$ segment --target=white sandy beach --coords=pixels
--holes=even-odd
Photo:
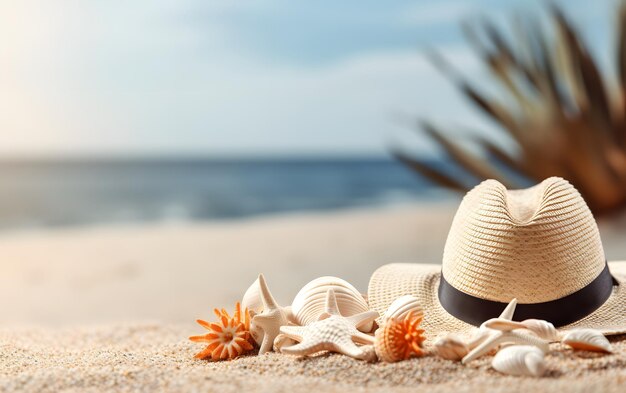
[[[340,356],[319,356],[307,363],[276,354],[260,358],[248,357],[231,362],[215,364],[191,359],[198,347],[185,337],[202,331],[193,321],[197,318],[211,319],[213,306],[231,309],[260,271],[264,273],[278,300],[287,305],[300,287],[310,280],[321,275],[336,275],[349,281],[364,292],[372,271],[383,263],[402,261],[438,263],[456,206],[431,204],[378,209],[292,215],[203,224],[157,225],[46,230],[0,234],[0,391],[171,390],[234,391],[253,387],[267,391],[305,391],[315,386],[328,390],[379,390],[379,386],[394,387],[399,391],[420,389],[470,391],[469,387],[486,388],[486,380],[498,391],[568,387],[576,391],[599,390],[623,391],[626,384],[626,343],[622,337],[616,337],[617,354],[605,356],[582,356],[568,351],[551,353],[553,364],[547,378],[526,380],[519,386],[515,378],[498,376],[484,359],[468,369],[434,357],[391,365],[368,365]],[[599,222],[608,259],[626,259],[626,245],[623,221]],[[468,377],[468,385],[459,382]]]

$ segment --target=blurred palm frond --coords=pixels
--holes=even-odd
[[[435,65],[453,80],[461,92],[498,126],[498,130],[512,139],[517,151],[512,152],[491,141],[487,137],[471,136],[471,142],[478,146],[483,154],[473,153],[464,146],[468,142],[425,121],[420,122],[420,130],[443,150],[449,160],[462,169],[462,173],[449,173],[427,161],[398,150],[393,152],[396,158],[421,175],[445,187],[459,191],[466,191],[474,185],[467,179],[477,180],[493,178],[512,188],[524,187],[520,179],[537,182],[551,176],[560,176],[569,180],[580,191],[595,214],[603,214],[626,206],[626,3],[620,3],[617,25],[617,43],[615,60],[616,76],[603,74],[581,38],[559,8],[552,7],[550,13],[551,24],[554,28],[550,35],[539,22],[516,20],[514,47],[501,31],[487,21],[464,25],[465,35],[494,78],[507,94],[507,99],[494,99],[482,93],[440,56],[434,53],[430,56]]]

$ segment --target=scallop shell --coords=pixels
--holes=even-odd
[[[561,342],[575,349],[611,353],[612,351],[612,347],[610,343],[602,333],[594,329],[578,329],[567,332]]]
[[[258,277],[250,286],[246,291],[242,299],[241,304],[242,309],[248,309],[250,313],[254,315],[261,313],[263,309],[263,305],[262,300],[260,294],[260,289]]]
[[[546,369],[545,364],[544,354],[538,347],[527,345],[513,345],[501,349],[495,356],[492,362],[492,367],[499,372],[510,375],[529,376],[539,376],[543,375]]]
[[[413,316],[422,317],[424,316],[424,312],[423,308],[419,302],[417,298],[411,295],[406,295],[398,298],[393,301],[383,316],[382,321],[384,322],[390,319],[394,319],[399,320],[403,319],[407,316],[409,312],[413,311]]]
[[[317,278],[304,286],[295,297],[292,304],[292,312],[293,318],[298,325],[304,326],[316,321],[325,310],[326,295],[329,289],[333,289],[335,293],[339,309],[342,316],[349,316],[368,311],[369,307],[363,297],[356,288],[346,281],[335,277],[326,276]],[[368,323],[358,328],[364,332],[372,331],[373,323]]]
[[[452,334],[447,334],[439,337],[435,340],[434,344],[434,350],[437,355],[445,359],[449,360],[460,361],[464,356],[468,354],[469,350],[468,346],[459,336]]]
[[[413,317],[410,312],[405,319],[401,320],[392,319],[376,330],[374,348],[377,356],[379,360],[387,362],[395,362],[407,359],[414,356],[423,356],[422,344],[425,339],[423,335],[424,330],[418,328],[423,317]]]
[[[531,331],[541,338],[550,341],[558,341],[559,337],[558,332],[552,323],[544,320],[534,319],[528,319],[521,322],[521,324],[525,326],[525,328]]]

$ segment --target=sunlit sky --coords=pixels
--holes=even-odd
[[[449,82],[430,65],[422,53],[425,47],[437,48],[477,83],[487,78],[460,33],[459,20],[485,15],[501,23],[516,11],[535,15],[543,2],[517,0],[443,1],[439,0],[393,1],[193,0],[0,0],[0,149],[2,156],[177,155],[216,155],[385,154],[389,146],[408,143],[407,148],[431,154],[433,147],[413,135],[409,126],[398,118],[425,116],[445,125],[482,125],[486,122],[459,96]],[[596,51],[609,58],[615,1],[562,1],[570,18],[578,25]]]

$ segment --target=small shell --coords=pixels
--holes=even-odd
[[[464,356],[468,354],[469,350],[468,346],[459,336],[452,334],[447,334],[437,338],[434,343],[434,350],[437,355],[447,360],[460,361]]]
[[[413,356],[423,356],[422,344],[425,339],[423,335],[424,330],[418,328],[423,317],[413,317],[410,312],[405,319],[401,320],[391,319],[376,331],[374,348],[378,359],[385,362],[395,362],[408,359]]]
[[[411,295],[406,295],[398,298],[393,301],[385,313],[382,318],[383,323],[390,319],[401,320],[405,318],[408,313],[412,311],[414,316],[419,317],[423,317],[424,311],[417,298]]]
[[[610,353],[612,352],[612,347],[610,343],[602,333],[593,329],[578,329],[567,332],[563,338],[561,343],[568,345],[574,349]]]
[[[531,376],[540,376],[544,374],[546,368],[545,367],[544,353],[538,348],[534,346],[520,345],[513,345],[501,349],[495,356],[492,362],[492,367],[499,372],[510,375]]]
[[[297,344],[297,341],[291,338],[284,334],[281,334],[277,335],[273,343],[273,348],[274,352],[280,352],[281,348],[286,347]]]
[[[242,299],[241,304],[242,309],[248,309],[252,315],[258,314],[263,311],[263,305],[260,293],[260,289],[258,277],[250,286],[246,291]]]
[[[541,338],[552,342],[554,341],[558,341],[559,337],[558,332],[552,323],[544,320],[534,319],[528,319],[521,322],[526,328],[534,333]]]
[[[369,307],[363,297],[356,288],[344,280],[334,277],[325,276],[315,279],[304,286],[295,297],[292,304],[292,311],[293,317],[297,324],[303,326],[317,321],[323,313],[325,309],[326,295],[329,289],[333,289],[335,293],[339,309],[342,316],[349,316],[368,311]],[[363,332],[367,332],[371,331],[373,324],[368,323],[358,328]]]

